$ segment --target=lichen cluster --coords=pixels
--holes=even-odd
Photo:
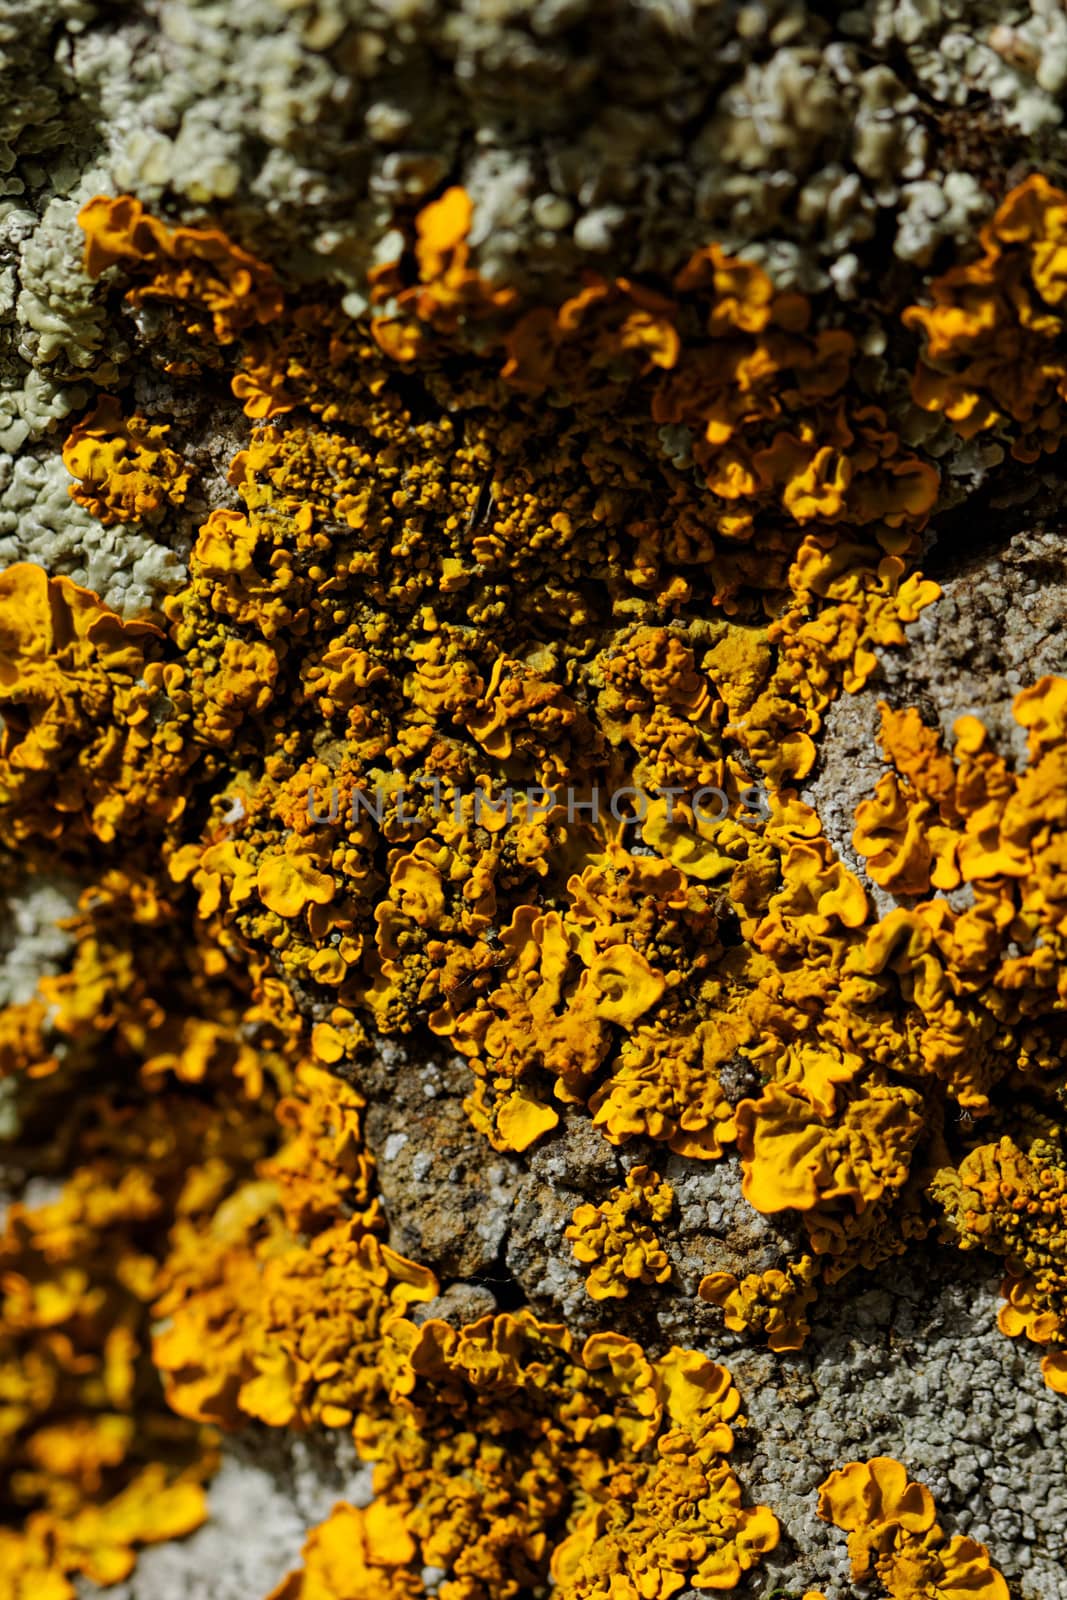
[[[818,1516],[847,1532],[852,1579],[865,1585],[876,1581],[889,1600],[949,1600],[964,1595],[980,1600],[1009,1600],[1009,1588],[982,1543],[961,1535],[947,1536],[937,1522],[934,1500],[926,1486],[910,1480],[905,1466],[889,1457],[877,1457],[865,1463],[853,1462],[832,1473],[819,1489]]]
[[[219,226],[169,225],[132,196],[95,196],[81,210],[86,269],[116,330],[114,362],[62,446],[73,503],[100,522],[167,535],[198,505],[198,456],[183,427],[206,394],[240,420],[222,497],[199,517],[186,578],[152,615],[124,619],[88,588],[23,561],[0,573],[0,841],[33,871],[60,862],[84,884],[66,967],[2,1019],[0,1066],[17,1088],[26,1176],[62,1182],[56,1199],[13,1206],[4,1236],[3,1458],[9,1469],[0,1594],[73,1595],[70,1577],[121,1578],[137,1545],[196,1525],[219,1428],[345,1428],[376,1469],[373,1506],[337,1508],[275,1600],[418,1600],[439,1568],[441,1600],[519,1600],[553,1581],[562,1600],[632,1600],[735,1585],[778,1541],[774,1508],[750,1505],[729,1459],[740,1400],[727,1371],[701,1354],[501,1311],[456,1328],[432,1313],[436,1275],[392,1249],[364,1134],[360,1066],[384,1036],[441,1041],[468,1065],[470,1122],[496,1152],[524,1154],[577,1113],[623,1155],[652,1153],[567,1230],[595,1301],[668,1294],[670,1189],[649,1163],[739,1156],[747,1201],[797,1221],[795,1258],[756,1274],[710,1273],[699,1290],[732,1331],[756,1330],[778,1351],[799,1348],[820,1286],[885,1262],[934,1229],[1007,1258],[1005,1329],[1047,1345],[1046,1380],[1063,1388],[1067,1319],[1062,1103],[1067,917],[1067,679],[1043,677],[1015,698],[1030,760],[1017,772],[974,716],[959,722],[949,748],[914,708],[883,708],[884,776],[857,810],[851,871],[804,795],[829,707],[863,687],[939,593],[921,570],[926,526],[947,492],[937,457],[909,440],[844,318],[712,243],[667,272],[593,276],[547,302],[479,270],[470,197],[457,185],[397,215],[395,254],[374,266],[366,315],[282,276]],[[965,439],[984,430],[1024,461],[1059,440],[1058,278],[1067,196],[1032,178],[1008,196],[982,234],[983,256],[935,278],[895,334],[921,330],[912,394]],[[893,1463],[845,1467],[824,1485],[819,1513],[849,1531],[855,1579],[876,1575],[892,1597],[1007,1594],[982,1545],[941,1534],[930,1496]],[[168,396],[166,416],[138,400],[132,349]]]
[[[633,1283],[663,1283],[671,1276],[670,1262],[654,1231],[654,1224],[664,1221],[670,1214],[674,1199],[672,1187],[647,1167],[637,1166],[628,1173],[625,1184],[613,1189],[602,1205],[585,1204],[577,1208],[565,1236],[572,1240],[575,1259],[592,1267],[585,1284],[592,1299],[623,1298]]]

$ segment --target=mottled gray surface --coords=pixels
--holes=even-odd
[[[767,1572],[791,1587],[820,1586],[830,1600],[852,1600],[844,1535],[815,1516],[816,1487],[837,1465],[891,1454],[932,1491],[945,1530],[968,1534],[986,1543],[1019,1600],[1064,1600],[1067,1595],[1067,1467],[1063,1400],[1045,1387],[1034,1347],[1006,1339],[996,1327],[998,1273],[985,1262],[963,1258],[957,1250],[923,1245],[872,1278],[855,1277],[822,1298],[813,1315],[811,1340],[803,1353],[778,1355],[751,1348],[729,1351],[723,1338],[716,1347],[735,1377],[750,1424],[737,1451],[738,1471],[750,1495],[775,1508],[786,1536],[767,1562]]]

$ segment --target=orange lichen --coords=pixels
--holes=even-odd
[[[482,317],[513,306],[519,297],[511,287],[493,287],[470,264],[470,248],[467,240],[473,218],[473,204],[464,189],[454,185],[422,209],[415,220],[415,242],[407,260],[376,269],[373,298],[379,313],[371,321],[372,334],[386,355],[405,363],[425,353],[427,342],[419,325],[426,322],[441,332],[454,330],[463,320]]]
[[[270,322],[281,314],[284,298],[271,270],[216,229],[171,228],[145,211],[135,198],[98,196],[83,205],[78,218],[86,236],[85,267],[91,278],[118,264],[146,279],[127,292],[131,305],[156,300],[179,307],[187,334],[229,344],[250,325]]]
[[[416,329],[421,378],[440,410],[418,422],[390,390],[390,367],[363,332],[326,314],[258,333],[234,355],[239,369],[316,420],[261,427],[230,468],[242,509],[216,509],[199,531],[187,588],[166,603],[170,642],[179,658],[222,663],[225,691],[175,701],[242,760],[242,722],[284,702],[294,715],[271,735],[245,824],[175,851],[171,869],[236,936],[275,951],[286,972],[337,1011],[315,1028],[317,1059],[334,1064],[366,1026],[393,1032],[425,1021],[471,1063],[470,1117],[498,1149],[527,1150],[558,1124],[557,1102],[586,1102],[614,1142],[649,1133],[681,1154],[715,1157],[737,1134],[737,1113],[720,1088],[717,1066],[740,1050],[803,1102],[843,1172],[776,1198],[761,1177],[765,1155],[745,1154],[748,1188],[770,1205],[800,1204],[826,1273],[891,1251],[888,1218],[903,1207],[908,1232],[921,1231],[908,1181],[927,1115],[919,1088],[861,1080],[862,1056],[845,1044],[857,997],[847,990],[816,1038],[799,1039],[812,998],[789,973],[812,952],[839,979],[860,956],[871,910],[860,883],[834,856],[794,787],[811,771],[822,715],[839,688],[857,688],[938,590],[908,567],[937,478],[931,467],[904,458],[874,412],[834,412],[841,452],[858,445],[860,468],[824,469],[775,425],[752,455],[783,481],[769,564],[735,555],[754,534],[737,509],[692,489],[658,452],[657,384],[672,382],[687,360],[675,337],[687,295],[711,337],[802,339],[809,308],[717,258],[679,280],[674,301],[628,282],[591,284],[559,310],[551,383],[574,386],[575,421],[543,433],[551,477],[536,464],[540,412],[510,386],[458,436],[452,417],[469,381],[434,368],[434,339],[462,370],[459,306],[482,319],[488,352],[508,312],[470,277],[466,242],[470,205],[452,191],[418,218],[410,261],[379,279],[380,336],[399,307]],[[850,340],[818,336],[804,347],[808,378],[789,393],[799,441],[846,379]],[[647,390],[647,411],[606,442],[598,421],[623,375]],[[702,562],[714,587],[707,623],[662,619],[700,591]],[[653,449],[662,506],[634,472],[635,451]],[[850,525],[848,539],[794,529],[816,513]],[[900,1045],[888,1013],[876,1021],[879,1062]],[[632,799],[608,823],[596,801],[624,785]],[[728,952],[720,937],[724,915],[746,943]],[[727,809],[710,821],[698,801],[710,789]],[[773,510],[773,483],[760,479],[750,498]],[[543,642],[512,649],[512,623]],[[831,480],[841,496],[840,515],[821,498]]]
[[[165,671],[158,663],[160,630],[150,622],[125,622],[89,592],[63,577],[50,579],[40,567],[20,562],[0,573],[0,701],[4,724],[0,742],[0,795],[4,839],[15,844],[36,837],[54,839],[67,830],[85,830],[106,841],[144,821],[174,818],[184,806],[180,781],[194,757],[176,732],[152,717],[163,691]]]
[[[3,1293],[0,1359],[5,1399],[3,1458],[6,1500],[30,1513],[26,1536],[49,1545],[49,1563],[59,1573],[81,1572],[97,1583],[116,1583],[133,1569],[135,1545],[175,1537],[199,1525],[207,1513],[201,1482],[213,1469],[209,1440],[168,1421],[147,1350],[147,1315],[159,1268],[138,1246],[138,1235],[160,1207],[159,1172],[127,1171],[108,1194],[105,1170],[86,1168],[69,1181],[57,1202],[35,1209],[13,1206],[0,1242]]]
[[[852,1578],[861,1583],[877,1581],[892,1600],[1010,1600],[1007,1582],[993,1566],[986,1546],[962,1535],[946,1536],[937,1521],[933,1498],[924,1486],[909,1479],[906,1467],[889,1457],[876,1457],[866,1463],[854,1462],[832,1473],[819,1488],[818,1516],[847,1532]]]
[[[312,1530],[304,1548],[304,1568],[291,1574],[270,1593],[266,1600],[422,1600],[426,1593],[419,1571],[413,1565],[417,1545],[390,1507],[378,1502],[365,1509],[339,1503],[327,1521]]]
[[[137,1108],[87,1104],[81,1137],[84,1159],[55,1200],[40,1206],[12,1205],[0,1244],[3,1297],[0,1359],[7,1405],[3,1449],[6,1506],[26,1513],[26,1551],[11,1558],[28,1561],[30,1549],[46,1549],[40,1593],[52,1580],[61,1594],[63,1574],[81,1572],[98,1584],[116,1583],[133,1569],[137,1545],[180,1536],[202,1522],[207,1512],[202,1483],[215,1467],[211,1436],[168,1413],[151,1355],[151,1306],[165,1278],[165,1235],[176,1214],[191,1218],[210,1210],[263,1135],[257,1121],[225,1107],[162,1099]],[[33,1079],[35,1094],[52,1094],[53,1079]]]
[[[906,309],[903,323],[925,333],[924,350],[913,381],[914,400],[923,408],[944,414],[960,436],[967,438],[994,427],[1012,439],[1012,455],[1030,462],[1058,446],[1063,434],[1063,408],[1067,393],[1067,366],[1061,352],[1064,329],[1062,277],[1067,227],[1067,195],[1036,173],[1012,190],[980,233],[982,252],[972,263],[952,268],[932,283],[933,306]]]
[[[776,292],[760,267],[727,258],[716,245],[697,252],[674,279],[675,301],[624,278],[594,281],[555,311],[540,307],[523,315],[506,337],[505,379],[525,392],[579,388],[600,382],[619,384],[638,372],[646,381],[654,420],[693,434],[693,458],[704,474],[708,490],[721,504],[720,525],[730,538],[750,536],[752,505],[766,502],[797,522],[885,523],[889,528],[920,525],[935,503],[939,482],[936,468],[905,452],[883,413],[874,406],[852,406],[845,395],[855,342],[845,329],[811,330],[811,308],[802,295]],[[679,338],[683,303],[688,314],[687,339]]]
[[[717,1272],[705,1276],[699,1286],[699,1296],[723,1310],[725,1326],[735,1331],[751,1330],[763,1333],[770,1348],[777,1351],[800,1349],[810,1329],[805,1317],[806,1309],[817,1297],[813,1284],[819,1270],[815,1257],[805,1256],[783,1270],[775,1268],[747,1275],[740,1282],[734,1274]]]
[[[35,998],[27,1002],[9,1005],[0,1014],[0,1080],[20,1074],[36,1076],[48,1076],[57,1071],[59,1064],[58,1058],[51,1052],[45,1039],[48,1008],[41,998]]]
[[[593,1267],[586,1279],[586,1289],[594,1300],[625,1297],[634,1283],[648,1284],[665,1282],[671,1275],[670,1263],[657,1238],[653,1225],[667,1219],[673,1206],[673,1191],[670,1185],[645,1166],[635,1166],[627,1175],[625,1184],[612,1189],[606,1201],[599,1205],[583,1204],[576,1209],[565,1235],[571,1241],[576,1261]]]
[[[933,1194],[943,1207],[946,1228],[962,1249],[985,1248],[1005,1258],[1008,1270],[1001,1289],[1005,1299],[998,1316],[998,1327],[1011,1338],[1023,1335],[1046,1349],[1041,1368],[1049,1388],[1067,1393],[1067,1273],[1063,1251],[1067,1232],[1067,1160],[1059,1130],[1051,1126],[1028,1137],[1023,1148],[1008,1136],[970,1150],[957,1168],[947,1168],[938,1173],[932,1185]]]
[[[172,430],[168,424],[152,424],[137,412],[124,419],[117,398],[107,395],[99,400],[96,407],[69,435],[63,449],[63,461],[75,482],[70,487],[70,495],[106,525],[125,521],[156,520],[167,506],[180,506],[185,500],[192,474],[185,461],[164,442]]]
[[[908,1088],[876,1085],[846,1100],[843,1115],[832,1119],[820,1117],[805,1097],[776,1082],[768,1085],[758,1100],[743,1100],[737,1108],[738,1143],[744,1167],[744,1194],[759,1210],[770,1213],[790,1208],[808,1212],[830,1201],[846,1201],[861,1213],[889,1188],[901,1187],[908,1174],[911,1155],[922,1127],[920,1095]]]
[[[232,1427],[251,1417],[275,1426],[320,1424],[333,1427],[351,1425],[367,1412],[381,1383],[374,1359],[382,1322],[415,1301],[432,1298],[437,1286],[432,1273],[398,1255],[367,1232],[363,1218],[339,1222],[315,1235],[310,1248],[288,1234],[278,1214],[274,1187],[262,1179],[235,1195],[227,1210],[216,1217],[210,1237],[187,1225],[176,1231],[170,1259],[168,1286],[155,1311],[170,1324],[154,1341],[153,1358],[164,1379],[168,1402],[179,1415]]]
[[[611,1333],[594,1334],[579,1350],[567,1330],[524,1313],[484,1318],[457,1331],[438,1321],[394,1321],[385,1338],[394,1412],[368,1431],[366,1445],[377,1459],[374,1506],[363,1515],[341,1506],[309,1542],[307,1567],[276,1590],[275,1600],[342,1600],[356,1594],[398,1600],[423,1594],[418,1576],[425,1565],[442,1569],[441,1600],[512,1599],[551,1580],[562,1600],[670,1595],[686,1585],[729,1589],[777,1543],[778,1525],[768,1507],[745,1508],[739,1483],[727,1464],[739,1401],[726,1370],[694,1353],[673,1349],[653,1363],[634,1342]],[[341,1563],[342,1539],[353,1540],[352,1568]],[[363,1588],[353,1589],[352,1571],[365,1573]]]
[[[249,424],[227,474],[232,497],[194,529],[188,575],[154,625],[123,622],[83,589],[23,564],[0,576],[0,801],[3,842],[60,852],[85,878],[70,961],[2,1029],[0,1052],[45,1172],[75,1166],[58,1211],[16,1208],[9,1230],[10,1388],[24,1398],[43,1359],[58,1368],[63,1417],[32,1405],[11,1436],[14,1538],[0,1560],[60,1597],[72,1572],[122,1575],[133,1544],[192,1525],[211,1457],[204,1426],[344,1427],[376,1466],[373,1508],[338,1507],[275,1600],[422,1600],[424,1567],[443,1569],[439,1600],[512,1600],[553,1583],[561,1600],[663,1600],[685,1588],[732,1589],[778,1539],[772,1511],[748,1506],[726,1459],[739,1402],[726,1371],[691,1351],[658,1357],[612,1332],[585,1342],[523,1311],[452,1328],[426,1312],[437,1279],[390,1247],[352,1078],[373,1036],[429,1031],[470,1066],[469,1117],[496,1150],[524,1152],[586,1112],[613,1145],[655,1140],[679,1158],[715,1159],[736,1142],[751,1203],[801,1216],[806,1253],[757,1274],[710,1274],[700,1289],[728,1323],[796,1349],[818,1284],[884,1261],[931,1227],[933,1208],[1019,1265],[1003,1325],[1047,1343],[1046,1372],[1060,1382],[1058,1179],[1012,1156],[1010,1208],[976,1156],[951,1169],[949,1107],[990,1116],[1002,1079],[1052,1096],[1062,1055],[1067,681],[1047,678],[1016,698],[1031,764],[1016,775],[972,717],[949,754],[913,710],[883,714],[887,774],[858,814],[856,844],[875,885],[910,899],[881,919],[801,796],[831,701],[863,686],[939,590],[915,567],[940,478],[855,383],[856,339],[812,303],[712,245],[664,283],[592,276],[552,305],[531,307],[475,270],[472,199],[454,186],[400,220],[404,249],[373,274],[370,315],[352,318],[333,298],[289,307],[271,270],[213,228],[167,227],[129,196],[83,208],[89,274],[111,270],[125,305],[158,307],[139,337],[174,386],[228,383]],[[943,1539],[919,1487],[857,1465],[824,1500],[892,1594],[1002,1594],[980,1547]],[[77,498],[102,520],[158,519],[190,498],[180,404],[166,426],[141,415],[123,373],[65,446]],[[598,1300],[666,1279],[670,1188],[644,1164],[568,1229]],[[985,244],[1052,294],[1046,258],[1001,218]],[[54,1149],[55,1106],[72,1094],[87,1109],[67,1152]],[[131,1426],[135,1392],[151,1438]]]
[[[169,1233],[176,1222],[201,1227],[270,1146],[272,1084],[285,1078],[285,1062],[240,1006],[241,987],[217,952],[206,951],[149,879],[109,870],[87,889],[67,928],[74,945],[62,971],[42,981],[40,998],[22,1009],[21,1045],[3,1061],[18,1105],[22,1162],[47,1178],[67,1167],[71,1174],[46,1204],[12,1203],[0,1243],[3,1307],[0,1365],[7,1404],[3,1443],[5,1520],[24,1522],[0,1552],[4,1581],[26,1582],[28,1594],[73,1594],[65,1575],[79,1573],[106,1585],[130,1573],[138,1546],[188,1533],[207,1513],[202,1485],[217,1463],[212,1435],[169,1411],[152,1354],[152,1305],[168,1280]]]
[[[746,1038],[744,1023],[724,1019],[705,1020],[684,1035],[641,1026],[635,1028],[623,1042],[608,1077],[589,1099],[593,1120],[611,1142],[618,1145],[640,1135],[664,1141],[674,1154],[714,1160],[736,1136],[735,1112],[722,1089],[715,1069],[727,1061]]]

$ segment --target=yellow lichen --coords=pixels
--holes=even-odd
[[[428,1031],[469,1065],[468,1116],[496,1150],[527,1152],[568,1118],[587,1116],[614,1146],[649,1139],[681,1158],[715,1160],[736,1143],[746,1197],[764,1212],[795,1211],[808,1241],[795,1260],[741,1277],[712,1272],[700,1288],[730,1326],[797,1349],[818,1284],[885,1262],[942,1215],[963,1244],[983,1242],[1010,1259],[1005,1328],[1045,1343],[1048,1382],[1064,1388],[1060,1157],[1022,1127],[1010,1149],[953,1134],[953,1116],[992,1117],[1004,1082],[1054,1105],[1062,1056],[1067,681],[1045,678],[1016,697],[1031,760],[1017,775],[974,717],[961,720],[950,752],[913,709],[882,714],[887,771],[858,811],[855,844],[873,884],[907,900],[881,917],[801,796],[834,697],[860,689],[939,591],[917,566],[940,475],[858,387],[855,337],[819,307],[710,245],[666,282],[599,276],[538,307],[475,270],[470,197],[454,186],[399,220],[398,258],[374,269],[369,315],[352,318],[333,296],[286,295],[270,268],[214,228],[169,227],[127,196],[83,208],[89,274],[110,271],[115,304],[155,309],[141,336],[178,395],[221,380],[243,406],[248,429],[227,471],[232,497],[194,528],[187,578],[153,623],[125,623],[84,589],[24,564],[0,574],[0,838],[31,856],[58,850],[84,877],[70,960],[0,1029],[0,1068],[13,1084],[38,1172],[72,1171],[56,1209],[15,1206],[5,1241],[12,1526],[0,1542],[0,1578],[58,1600],[75,1572],[107,1581],[128,1571],[134,1545],[193,1526],[212,1462],[207,1426],[343,1427],[376,1465],[374,1506],[337,1508],[275,1600],[422,1600],[424,1567],[441,1567],[440,1600],[510,1600],[553,1583],[561,1600],[638,1600],[736,1586],[778,1539],[772,1510],[749,1506],[727,1459],[739,1401],[726,1371],[692,1351],[659,1356],[610,1331],[585,1341],[524,1311],[453,1328],[431,1315],[435,1275],[389,1247],[351,1072],[376,1036]],[[1059,199],[1033,180],[988,225],[983,263],[935,289],[918,398],[968,428],[1013,425],[1020,455],[1057,436],[1056,372],[1033,397],[1001,396],[983,342],[1026,328],[1047,354]],[[942,1538],[926,1495],[890,1462],[835,1474],[821,1503],[894,1596],[1004,1594],[980,1546]],[[65,445],[76,498],[102,521],[159,520],[192,500],[183,416],[150,422],[118,375]],[[568,1229],[596,1300],[666,1280],[671,1189],[646,1163]],[[70,1148],[57,1149],[55,1107],[76,1099]]]
[[[426,1592],[419,1573],[412,1565],[416,1552],[415,1542],[389,1507],[378,1501],[365,1510],[342,1503],[338,1504],[328,1520],[311,1531],[304,1549],[305,1567],[289,1576],[270,1593],[266,1600],[422,1600]]]
[[[629,1171],[624,1184],[612,1189],[606,1201],[599,1205],[583,1204],[576,1209],[565,1236],[571,1240],[576,1261],[592,1267],[586,1279],[586,1289],[594,1300],[625,1297],[634,1283],[648,1284],[665,1282],[670,1276],[671,1265],[657,1238],[653,1225],[665,1220],[673,1207],[673,1191],[670,1185],[645,1166],[636,1166]]]
[[[818,1269],[814,1256],[805,1256],[784,1270],[773,1268],[760,1273],[749,1274],[739,1281],[735,1274],[717,1272],[706,1275],[699,1285],[699,1296],[723,1310],[725,1326],[735,1331],[750,1330],[764,1333],[770,1349],[781,1351],[800,1349],[810,1329],[805,1317],[806,1308],[815,1300],[814,1282]]]
[[[160,631],[149,623],[125,623],[88,591],[63,578],[49,579],[40,567],[19,563],[0,574],[0,702],[5,720],[0,750],[0,799],[4,805],[5,837],[16,842],[38,834],[53,839],[67,826],[81,824],[107,840],[114,837],[117,824],[129,822],[145,810],[168,816],[182,807],[172,780],[184,767],[181,750],[156,737],[150,719],[155,692],[147,680]]]
[[[80,209],[79,220],[86,237],[85,265],[92,277],[119,264],[146,278],[129,291],[130,302],[135,305],[154,300],[184,308],[186,334],[229,343],[250,325],[270,322],[282,312],[283,298],[270,269],[215,229],[171,228],[145,211],[135,198],[97,196]]]
[[[341,1600],[358,1595],[401,1600],[423,1594],[419,1576],[424,1565],[442,1568],[441,1600],[510,1599],[551,1579],[562,1600],[671,1595],[686,1585],[730,1589],[778,1542],[778,1525],[768,1507],[745,1507],[739,1482],[727,1464],[739,1399],[726,1370],[694,1353],[673,1349],[653,1363],[636,1344],[612,1333],[593,1334],[579,1350],[567,1330],[524,1313],[483,1318],[458,1331],[432,1318],[420,1328],[401,1318],[386,1333],[384,1360],[391,1376],[394,1412],[366,1435],[366,1446],[377,1460],[374,1504],[365,1514],[343,1506],[309,1540],[306,1567],[276,1590],[274,1600]]]
[[[183,504],[193,474],[180,456],[164,443],[171,431],[169,424],[151,424],[137,413],[123,419],[117,399],[107,395],[69,435],[63,449],[63,461],[75,482],[70,489],[71,496],[106,525],[121,521],[156,520],[166,506]]]
[[[983,1247],[1005,1258],[1008,1269],[1002,1288],[1005,1299],[998,1316],[998,1326],[1010,1338],[1022,1335],[1047,1349],[1041,1368],[1048,1387],[1064,1393],[1067,1368],[1067,1277],[1064,1248],[1067,1237],[1067,1161],[1058,1129],[1050,1127],[1030,1135],[1022,1149],[1009,1135],[970,1150],[958,1166],[938,1172],[931,1189],[943,1208],[947,1229],[963,1249]]]
[[[818,1516],[847,1532],[852,1578],[861,1583],[878,1582],[890,1600],[986,1600],[1009,1600],[1008,1583],[992,1564],[987,1547],[962,1535],[947,1537],[935,1520],[936,1508],[927,1488],[909,1479],[906,1467],[889,1457],[876,1457],[865,1463],[853,1462],[831,1474],[819,1488]]]
[[[15,1204],[0,1239],[0,1278],[2,1285],[0,1360],[5,1405],[2,1452],[6,1500],[28,1516],[27,1537],[46,1545],[56,1574],[81,1573],[101,1585],[117,1582],[133,1570],[136,1545],[176,1537],[198,1526],[207,1514],[202,1482],[214,1465],[209,1439],[169,1419],[148,1352],[148,1310],[158,1282],[159,1265],[140,1248],[138,1235],[149,1228],[161,1204],[162,1163],[151,1173],[132,1168],[119,1178],[114,1162],[78,1171],[55,1203],[32,1210]]]
[[[1012,190],[980,233],[982,252],[972,263],[952,268],[932,283],[933,306],[908,308],[903,315],[904,325],[922,330],[926,341],[913,383],[914,400],[927,410],[943,413],[962,437],[970,438],[984,429],[998,428],[1012,438],[1012,454],[1028,462],[1059,445],[1063,429],[1063,406],[1067,393],[1067,366],[1060,351],[1064,329],[1062,277],[1067,248],[1067,195],[1036,173]]]

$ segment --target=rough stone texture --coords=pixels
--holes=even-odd
[[[1067,571],[1064,566],[1064,535],[1057,522],[1036,518],[1033,524],[971,555],[963,544],[963,556],[942,581],[943,596],[910,627],[907,652],[884,652],[885,697],[894,705],[914,704],[931,713],[949,741],[956,718],[969,714],[979,716],[1000,748],[1022,767],[1026,758],[1026,737],[1011,715],[1011,700],[1020,689],[1047,673],[1061,672],[1067,659]],[[1014,518],[991,508],[991,522],[1010,532]]]
[[[357,1082],[370,1101],[365,1123],[368,1146],[374,1154],[393,1247],[420,1260],[432,1261],[445,1287],[443,1295],[419,1315],[452,1314],[458,1305],[478,1304],[480,1313],[527,1303],[541,1316],[561,1320],[579,1334],[610,1324],[656,1349],[721,1330],[721,1316],[695,1297],[699,1280],[709,1271],[758,1272],[801,1250],[802,1231],[788,1219],[763,1216],[741,1200],[736,1157],[709,1164],[671,1156],[650,1142],[636,1141],[619,1150],[607,1143],[584,1111],[561,1107],[561,1125],[526,1156],[490,1151],[461,1108],[471,1077],[463,1060],[434,1054],[433,1044],[404,1049],[389,1041]],[[660,1170],[675,1190],[675,1209],[658,1231],[672,1259],[672,1277],[667,1285],[634,1289],[626,1299],[597,1307],[584,1290],[585,1269],[576,1262],[563,1234],[577,1205],[602,1199],[640,1162]]]
[[[373,1095],[365,1128],[369,1147],[375,1152],[380,1190],[390,1221],[393,1246],[414,1259],[433,1261],[442,1279],[474,1279],[491,1272],[501,1252],[522,1174],[519,1158],[490,1152],[462,1109],[462,1098],[468,1087],[469,1074],[461,1061],[430,1057],[421,1062],[412,1054],[396,1049],[384,1051],[372,1076],[361,1078],[361,1087]]]
[[[766,1586],[820,1584],[829,1600],[851,1600],[842,1536],[816,1518],[814,1489],[836,1463],[885,1453],[907,1462],[912,1475],[931,1488],[945,1529],[985,1541],[1020,1600],[1062,1600],[1067,1594],[1067,1469],[1064,1463],[1062,1401],[1045,1388],[1031,1352],[1004,1338],[996,1329],[997,1277],[981,1262],[962,1259],[957,1251],[925,1247],[878,1276],[877,1282],[851,1279],[823,1300],[814,1316],[810,1347],[800,1354],[780,1356],[749,1349],[726,1353],[751,1424],[737,1447],[741,1474],[753,1495],[775,1506],[787,1536],[768,1560]]]

